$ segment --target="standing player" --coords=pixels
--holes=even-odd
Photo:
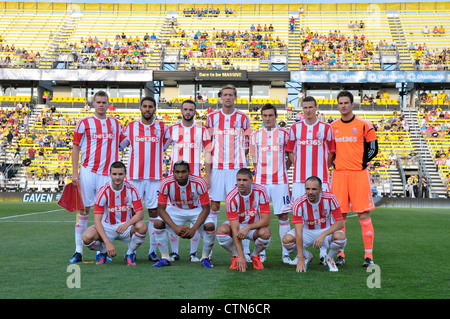
[[[212,139],[211,162],[205,162],[205,180],[210,188],[211,208],[211,217],[215,219],[217,224],[217,216],[220,210],[220,203],[225,200],[226,196],[236,186],[236,174],[239,169],[247,167],[247,160],[249,137],[251,132],[250,119],[244,112],[235,109],[234,104],[237,98],[237,90],[233,85],[229,84],[222,88],[220,95],[223,104],[221,109],[209,114],[206,121],[206,126]]]
[[[107,93],[103,91],[99,91],[93,96],[94,115],[86,117],[78,121],[76,125],[73,137],[73,147],[71,155],[72,167],[72,180],[75,186],[80,182],[82,196],[85,209],[79,212],[77,218],[77,222],[75,226],[75,241],[76,249],[75,253],[69,262],[74,263],[81,261],[83,244],[82,239],[82,234],[86,230],[90,207],[94,205],[95,198],[98,191],[104,184],[110,180],[109,171],[110,165],[118,159],[119,144],[121,137],[122,128],[118,120],[107,116],[106,113],[108,109],[109,101]],[[81,152],[81,166],[79,166],[80,154]]]
[[[208,268],[213,268],[209,258],[215,239],[215,227],[213,219],[207,219],[210,211],[209,196],[207,186],[205,180],[199,177],[190,174],[189,163],[182,160],[173,164],[173,174],[164,179],[161,184],[158,199],[158,218],[154,224],[156,237],[161,253],[161,258],[159,262],[153,265],[153,267],[162,267],[170,265],[167,238],[165,231],[166,227],[171,229],[174,233],[182,238],[191,239],[198,230],[203,238],[203,249],[201,261],[203,267]],[[189,222],[193,225],[190,228],[184,224]],[[167,205],[169,199],[172,205]]]
[[[344,224],[339,204],[335,196],[331,193],[322,190],[321,180],[314,176],[310,176],[305,183],[305,194],[295,200],[293,207],[293,213],[292,222],[294,225],[294,229],[288,232],[283,238],[283,243],[288,250],[297,251],[296,272],[306,272],[308,263],[313,259],[312,253],[305,249],[308,247],[313,247],[319,249],[323,246],[330,249],[325,258],[325,263],[328,267],[330,271],[338,271],[336,266],[334,260],[338,253],[343,252],[347,241],[345,235],[341,230]]]
[[[190,171],[192,175],[201,177],[202,162],[206,161],[210,162],[210,150],[211,138],[206,128],[195,123],[196,107],[196,103],[191,100],[184,100],[181,105],[182,120],[174,125],[168,127],[165,133],[165,139],[167,139],[169,145],[172,144],[171,157],[171,163],[170,174],[173,174],[173,166],[178,160],[183,160],[190,164]],[[200,261],[197,257],[197,249],[200,237],[198,233],[191,239],[191,244],[190,261]],[[179,236],[170,235],[170,242],[173,256],[178,256],[178,246]],[[204,159],[201,158],[203,153]]]
[[[149,236],[150,246],[148,259],[152,261],[159,261],[156,252],[156,243],[153,228],[153,224],[157,217],[157,199],[163,168],[163,153],[167,142],[164,136],[166,127],[164,123],[153,119],[156,112],[156,100],[152,97],[143,97],[140,103],[141,118],[129,123],[124,130],[124,140],[119,144],[123,147],[130,145],[128,164],[128,173],[127,180],[135,186],[144,202],[149,214]]]
[[[280,239],[282,239],[285,233],[290,230],[289,219],[289,213],[291,210],[290,191],[287,171],[291,164],[286,152],[286,148],[289,137],[289,133],[286,129],[282,128],[277,125],[277,112],[275,107],[271,104],[265,104],[261,109],[261,115],[264,126],[253,133],[250,139],[250,154],[255,167],[255,183],[260,184],[266,188],[269,197],[273,205],[274,214],[278,217]],[[291,262],[288,251],[282,245],[282,260],[285,264]]]
[[[242,240],[246,239],[254,241],[255,245],[251,257],[254,269],[263,269],[259,254],[267,248],[271,239],[271,232],[269,227],[270,221],[270,204],[268,195],[264,186],[254,183],[252,173],[249,169],[243,168],[238,171],[236,175],[237,186],[227,195],[225,202],[228,221],[220,225],[217,230],[217,237],[220,245],[233,255],[230,269],[233,269],[245,272],[247,268],[247,262],[244,252]]]
[[[135,252],[145,240],[147,229],[146,224],[142,221],[143,217],[143,209],[141,200],[135,187],[131,184],[125,181],[126,173],[126,166],[121,162],[115,162],[111,165],[110,172],[111,180],[104,185],[99,191],[95,200],[94,215],[94,225],[88,228],[82,235],[83,242],[90,250],[99,250],[96,264],[104,264],[107,256],[111,257],[115,257],[117,253],[115,248],[112,242],[117,239],[125,242],[129,245],[125,258],[128,266],[135,266]]]
[[[329,168],[331,165],[335,150],[335,144],[333,130],[330,124],[320,121],[317,117],[317,103],[313,96],[308,96],[303,99],[302,104],[304,119],[292,125],[289,134],[289,142],[287,148],[287,152],[289,152],[289,157],[294,166],[292,192],[292,203],[305,193],[305,182],[308,177],[313,176],[320,178],[323,191],[330,191],[329,180]],[[322,248],[320,253],[322,264],[326,254],[326,250]]]
[[[365,251],[363,267],[367,267],[373,264],[373,250],[374,230],[370,215],[370,211],[375,209],[372,196],[369,172],[366,165],[378,154],[378,145],[375,130],[371,123],[353,114],[353,108],[354,106],[352,93],[348,91],[341,91],[337,97],[339,110],[342,117],[331,124],[333,128],[336,140],[336,151],[334,163],[335,167],[332,178],[332,193],[336,195],[343,212],[344,220],[344,232],[347,213],[351,211],[358,213],[359,220],[362,228],[362,233]],[[336,263],[342,266],[345,262],[345,257],[343,253],[338,256]]]

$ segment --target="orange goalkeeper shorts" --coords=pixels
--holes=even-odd
[[[358,213],[374,210],[375,206],[372,198],[371,181],[369,171],[366,169],[361,171],[338,171],[334,170],[333,172],[331,184],[331,191],[336,197],[343,213],[353,212]]]

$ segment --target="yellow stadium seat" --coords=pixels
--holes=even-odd
[[[281,104],[279,99],[277,98],[275,98],[274,101],[275,104]]]

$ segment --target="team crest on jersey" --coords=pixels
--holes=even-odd
[[[129,202],[129,198],[128,197],[124,197],[124,203],[128,203]]]
[[[240,127],[239,124],[240,123],[236,121],[233,123],[233,127],[237,128]]]
[[[196,199],[196,197],[197,197],[195,192],[191,192],[190,194],[189,192],[189,196],[194,199]]]
[[[356,134],[357,132],[357,128],[353,128],[352,130],[352,134]]]
[[[319,139],[322,139],[322,136],[321,132],[317,132],[316,136],[318,140]]]

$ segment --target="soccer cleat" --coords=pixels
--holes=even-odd
[[[231,269],[236,270],[237,268],[237,256],[234,256],[230,259],[232,259],[232,262],[230,267],[228,268]]]
[[[327,256],[326,257],[326,263],[328,267],[329,271],[333,272],[337,272],[338,270],[338,269],[333,259]]]
[[[266,260],[266,252],[264,251],[259,254],[261,262],[264,263]]]
[[[106,262],[107,257],[106,253],[102,254],[104,253],[98,253],[96,256],[96,265],[98,265],[105,264]]]
[[[345,258],[341,256],[339,256],[337,257],[335,262],[336,266],[343,266],[345,263]]]
[[[198,262],[201,260],[197,257],[197,253],[195,252],[193,253],[191,253],[189,257],[190,261],[193,262]]]
[[[289,265],[297,265],[298,257],[297,255],[296,257],[289,262]]]
[[[161,258],[158,262],[151,266],[157,268],[168,266],[172,265],[171,264],[170,261],[164,258]]]
[[[110,257],[106,256],[106,262],[112,262],[112,259]],[[97,250],[96,257],[97,259],[97,256],[101,253],[98,251]]]
[[[180,257],[178,253],[174,252],[172,252],[169,257],[169,261],[175,261],[180,260]]]
[[[259,269],[264,269],[264,267],[261,261],[261,260],[260,256],[253,256],[251,257],[253,264],[253,268],[256,269],[261,270]]]
[[[157,256],[155,251],[153,251],[149,253],[148,258],[150,261],[154,262],[158,262],[160,260]]]
[[[319,262],[320,265],[325,265],[326,267],[325,257],[323,256],[321,256]],[[336,261],[336,266],[337,264],[337,259]]]
[[[367,267],[375,265],[374,264],[373,260],[369,257],[366,257],[364,260],[363,267]]]
[[[81,262],[82,260],[82,254],[78,252],[76,252],[70,260],[69,258],[69,263],[74,263]]]
[[[135,254],[132,254],[128,255],[127,253],[126,258],[127,267],[128,266],[136,266],[135,259]]]
[[[304,257],[305,265],[305,269],[309,268],[308,267],[309,262],[310,263],[313,258],[313,254],[311,252],[309,256],[310,257]]]
[[[245,256],[246,262],[252,262],[251,256],[250,253],[245,253]]]
[[[282,256],[282,262],[285,264],[290,264],[290,263],[292,260],[289,255],[286,255]]]
[[[214,267],[211,263],[209,259],[210,258],[202,258],[201,261],[202,266],[205,268],[212,268]]]

